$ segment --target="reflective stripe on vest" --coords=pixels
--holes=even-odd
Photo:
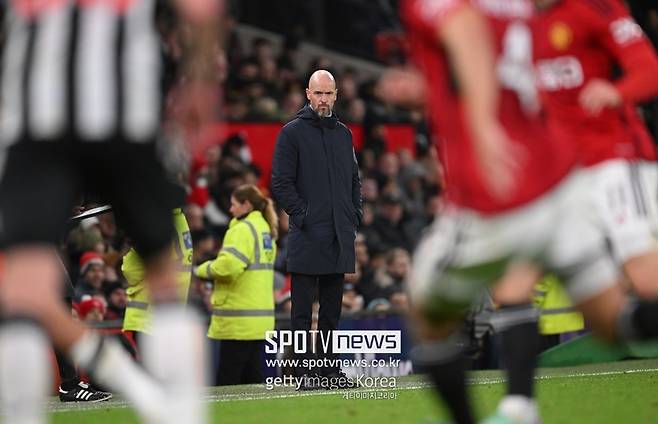
[[[253,309],[233,310],[217,309],[213,309],[212,316],[235,317],[267,317],[274,316],[274,310],[266,309]]]
[[[254,265],[256,264],[260,264],[260,245],[259,241],[258,234],[253,224],[247,220],[242,221],[249,227],[254,238]]]
[[[570,307],[556,308],[546,309],[541,310],[541,315],[551,315],[567,313],[574,313],[579,312],[574,305]]]
[[[133,308],[143,310],[147,310],[149,305],[147,302],[133,301],[128,301],[127,306],[129,308]]]
[[[244,263],[248,266],[249,264],[249,259],[234,247],[225,247],[220,250],[220,252],[226,252],[231,254]]]
[[[222,250],[232,254],[239,259],[244,262],[247,266],[246,270],[270,270],[274,269],[273,264],[269,263],[261,263],[261,253],[259,239],[257,231],[253,224],[247,220],[243,220],[242,222],[247,225],[251,232],[254,239],[254,263],[250,265],[248,258],[236,249],[231,247],[226,248]],[[208,275],[211,275],[210,272],[209,263],[208,268]]]
[[[261,263],[259,264],[253,264],[247,267],[247,270],[270,270],[274,269],[274,268],[273,264],[265,263]]]

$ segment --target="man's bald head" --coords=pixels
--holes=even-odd
[[[316,70],[311,76],[306,91],[307,99],[309,100],[310,106],[320,117],[330,116],[337,96],[336,82],[332,74],[325,70]]]
[[[335,80],[332,74],[326,70],[321,69],[314,72],[309,79],[308,88],[310,88],[314,85],[318,84],[329,83],[333,84],[334,89],[336,86]]]

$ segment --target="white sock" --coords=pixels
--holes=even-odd
[[[202,424],[207,422],[207,414],[204,402],[204,389],[207,372],[205,337],[205,330],[197,313],[180,305],[163,305],[155,308],[151,322],[151,334],[145,341],[142,354],[145,366],[158,380],[162,382],[167,393],[168,423]]]
[[[534,399],[532,399],[522,395],[506,395],[501,401],[498,407],[498,411],[503,415],[511,420],[515,423],[524,424],[539,424],[540,421],[538,408]]]
[[[153,379],[146,374],[143,369],[136,365],[130,356],[117,341],[110,338],[103,339],[97,334],[89,331],[71,348],[71,356],[74,362],[93,374],[94,380],[111,390],[123,395],[127,400],[133,403],[137,411],[147,423],[162,423],[164,413],[162,407],[164,400],[164,393]]]
[[[2,399],[2,413],[5,424],[41,424],[45,422],[43,407],[51,385],[52,377],[48,355],[49,349],[49,340],[37,323],[27,321],[10,321],[0,327],[0,395]]]

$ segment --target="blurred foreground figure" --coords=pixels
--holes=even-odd
[[[575,149],[589,188],[583,200],[590,203],[588,214],[603,231],[616,263],[624,272],[638,295],[646,299],[656,299],[658,295],[658,247],[651,231],[651,214],[655,214],[656,160],[655,146],[635,109],[635,102],[646,100],[658,94],[658,58],[653,48],[621,3],[615,0],[535,0],[536,12],[529,26],[533,36],[532,54],[547,123],[570,141]],[[516,406],[530,403],[533,374],[529,370],[515,379],[510,378],[509,396],[502,401],[498,416],[491,417],[490,424],[506,421],[513,414],[505,408],[509,398],[516,396]],[[538,351],[526,350],[524,359],[512,354],[506,365],[512,371],[518,367],[510,361],[532,364]],[[523,343],[523,339],[512,339],[504,332],[502,340],[505,353],[515,352],[514,343]],[[623,75],[616,77],[616,68],[623,70]],[[499,300],[499,290],[494,290],[494,299]]]
[[[530,400],[536,343],[537,312],[528,303],[530,292],[543,271],[553,271],[566,282],[570,295],[584,313],[593,329],[606,340],[657,336],[658,305],[647,303],[632,304],[626,301],[617,280],[617,269],[605,249],[603,231],[588,221],[587,179],[573,168],[577,161],[576,150],[567,138],[551,132],[539,118],[540,103],[533,76],[530,29],[522,23],[532,18],[532,1],[511,2],[504,0],[477,2],[477,9],[465,0],[409,0],[403,3],[403,14],[410,32],[412,55],[424,78],[402,73],[385,75],[379,86],[379,94],[395,102],[419,101],[410,95],[427,93],[426,103],[440,143],[441,159],[446,170],[447,205],[417,250],[409,286],[419,342],[414,351],[416,364],[429,374],[442,398],[446,401],[455,423],[466,424],[474,423],[465,388],[465,359],[461,350],[460,323],[471,302],[483,288],[497,280],[502,294],[501,312],[495,324],[506,340],[503,351],[511,365],[509,376],[510,393],[493,419],[503,422],[535,423],[539,421],[536,405]],[[430,89],[418,88],[421,83]]]
[[[650,229],[657,229],[655,184],[657,166],[655,145],[636,110],[636,103],[648,100],[658,95],[658,57],[650,42],[622,4],[615,0],[588,1],[568,0],[535,0],[537,11],[531,26],[533,33],[533,54],[547,122],[572,139],[581,163],[592,180],[592,212],[600,220],[610,241],[614,258],[619,262],[637,293],[643,297],[658,298],[658,246]],[[616,77],[619,68],[624,72]]]
[[[118,1],[14,1],[6,3],[6,40],[2,65],[2,87],[0,137],[6,161],[0,188],[1,245],[6,251],[6,270],[0,296],[3,319],[0,334],[0,390],[3,402],[2,411],[6,424],[44,423],[43,402],[49,386],[48,338],[99,383],[131,400],[145,421],[151,423],[199,423],[205,421],[201,400],[203,334],[200,322],[179,306],[174,266],[169,254],[173,232],[171,214],[174,204],[172,185],[167,180],[154,145],[161,126],[162,103],[160,42],[155,20],[157,11],[168,2],[152,0]],[[133,363],[120,346],[110,340],[105,340],[72,319],[59,300],[60,267],[53,249],[65,227],[76,194],[83,190],[97,193],[114,207],[119,224],[126,230],[145,263],[153,307],[153,334],[145,353],[145,363],[162,384],[157,384]],[[178,118],[182,126],[201,126],[209,116],[207,83],[212,80],[211,52],[218,41],[216,32],[220,3],[212,0],[184,1],[171,2],[178,8],[185,31],[183,41],[182,85]]]

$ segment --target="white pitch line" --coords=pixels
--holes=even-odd
[[[316,396],[331,396],[342,395],[351,391],[366,393],[385,391],[408,390],[418,390],[432,387],[430,383],[417,383],[409,385],[402,385],[395,388],[366,388],[362,389],[356,388],[333,391],[324,391],[280,393],[257,393],[251,394],[235,393],[213,394],[204,396],[204,402],[223,402],[246,401],[269,399],[281,399]],[[73,403],[59,406],[55,403],[51,403],[51,412],[60,412],[81,411],[103,409],[120,409],[130,407],[130,403],[123,401],[114,401],[110,403],[101,402],[92,404],[84,403]],[[658,372],[658,367],[649,369],[637,369],[597,372],[590,372],[536,376],[535,380],[547,380],[567,378],[601,377],[605,376],[629,374]],[[483,385],[503,383],[507,380],[497,377],[488,378],[478,378],[468,379],[468,383],[472,385]]]

